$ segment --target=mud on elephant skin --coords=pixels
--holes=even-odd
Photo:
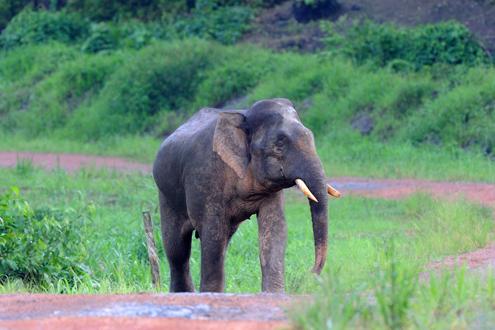
[[[189,266],[192,235],[194,231],[200,239],[201,255],[201,276],[200,291],[213,291],[220,292],[224,290],[224,258],[229,241],[241,222],[256,214],[258,219],[260,256],[262,275],[262,291],[281,293],[284,289],[284,259],[287,237],[287,230],[283,207],[283,189],[294,186],[296,182],[309,198],[315,245],[315,261],[313,272],[320,273],[325,263],[327,251],[327,192],[326,177],[320,160],[317,155],[312,132],[303,125],[292,103],[286,99],[260,100],[246,110],[223,110],[208,108],[202,109],[162,142],[153,167],[153,175],[158,188],[163,242],[170,267],[170,292],[194,291]]]

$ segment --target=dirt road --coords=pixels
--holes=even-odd
[[[240,329],[269,329],[288,327],[286,307],[290,304],[303,303],[309,297],[292,297],[284,295],[183,294],[175,295],[140,294],[136,295],[16,295],[0,295],[0,329],[85,329],[89,328],[114,329]],[[375,198],[401,199],[419,191],[431,194],[436,197],[449,199],[462,198],[494,208],[495,214],[495,184],[460,182],[441,182],[407,179],[374,179],[350,177],[331,178],[331,183],[345,195],[358,195]],[[20,159],[30,159],[34,165],[48,169],[60,168],[72,172],[84,167],[101,167],[114,169],[118,171],[137,171],[149,174],[152,166],[113,157],[102,157],[67,154],[12,152],[0,152],[0,167],[14,167]],[[465,264],[472,268],[482,268],[490,265],[495,266],[495,244],[479,250],[452,257],[430,265],[431,270]]]
[[[290,297],[286,295],[270,295],[266,294],[252,295],[217,294],[142,294],[120,295],[56,295],[34,294],[0,295],[0,329],[138,329],[244,329],[249,330],[288,327],[287,318],[284,308],[290,305],[309,298],[307,297]]]

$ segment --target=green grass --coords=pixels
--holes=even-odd
[[[85,169],[70,175],[61,170],[46,172],[23,163],[15,169],[0,169],[1,187],[17,186],[34,209],[47,206],[58,209],[71,208],[72,212],[88,214],[83,237],[88,246],[88,253],[91,257],[87,262],[91,272],[87,277],[70,287],[65,283],[55,283],[48,287],[26,287],[13,279],[2,286],[2,292],[25,290],[56,292],[131,292],[152,290],[142,227],[141,210],[150,209],[156,226],[156,239],[159,240],[156,191],[151,176],[135,174],[122,174],[103,170]],[[392,238],[396,243],[398,257],[405,262],[420,266],[434,259],[475,249],[486,245],[495,233],[490,211],[464,202],[451,203],[435,201],[426,196],[418,195],[403,201],[393,201],[348,197],[330,202],[330,247],[326,272],[338,269],[343,275],[341,281],[346,288],[364,282],[374,270],[384,245]],[[313,262],[313,251],[312,234],[308,206],[297,191],[288,191],[286,209],[289,233],[286,261],[286,280],[288,293],[307,293],[319,291],[318,279],[309,272]],[[256,222],[254,218],[242,224],[232,240],[226,262],[227,292],[259,292],[261,278],[258,255]],[[191,264],[194,281],[198,285],[199,275],[199,240],[193,240],[193,251]],[[167,290],[168,271],[160,243],[161,268],[164,285],[163,290]]]
[[[352,134],[347,136],[331,135],[317,139],[317,149],[329,177],[342,176],[360,176],[380,178],[413,178],[450,181],[472,181],[495,182],[495,162],[474,151],[463,151],[456,148],[444,148],[426,145],[414,146],[406,142],[396,142],[382,143],[373,141],[369,139],[363,139]]]
[[[483,273],[469,272],[465,267],[433,274],[425,280],[418,278],[418,268],[412,267],[393,255],[389,246],[382,254],[383,258],[376,264],[374,272],[368,274],[368,278],[353,287],[344,287],[340,281],[346,276],[344,272],[334,271],[323,278],[320,291],[316,294],[313,303],[305,306],[293,307],[290,314],[293,324],[300,329],[428,329],[484,329],[492,328],[495,321],[495,275],[492,269]]]

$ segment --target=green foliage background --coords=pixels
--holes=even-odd
[[[125,47],[95,53],[72,45],[53,41],[47,44],[19,46],[4,52],[0,60],[0,114],[2,118],[0,126],[4,132],[19,133],[33,137],[44,135],[87,141],[118,135],[150,134],[157,137],[170,132],[195,111],[204,106],[217,106],[244,107],[261,98],[286,97],[294,101],[304,121],[321,140],[331,135],[335,139],[345,139],[359,131],[352,128],[356,118],[365,117],[373,122],[371,131],[363,133],[362,138],[383,142],[401,141],[417,145],[426,143],[449,148],[472,149],[489,156],[493,154],[495,139],[494,85],[495,71],[489,63],[451,65],[446,63],[438,63],[411,70],[397,69],[397,62],[381,67],[372,62],[358,63],[352,58],[327,52],[310,55],[287,53],[281,54],[247,45],[227,46],[199,39],[167,41],[156,40],[141,48]]]

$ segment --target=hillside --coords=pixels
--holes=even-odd
[[[473,152],[493,158],[495,142],[494,79],[493,59],[481,42],[462,24],[450,22],[403,27],[363,21],[359,24],[350,23],[353,19],[367,16],[379,20],[385,16],[394,21],[412,24],[439,18],[449,18],[448,14],[426,15],[433,7],[426,2],[422,6],[386,7],[384,2],[342,2],[340,6],[331,7],[320,21],[311,20],[311,5],[302,15],[290,1],[283,2],[221,1],[199,1],[192,5],[182,1],[160,2],[138,5],[110,1],[104,6],[91,7],[92,1],[80,0],[56,7],[31,9],[29,5],[12,19],[0,35],[0,124],[3,134],[17,134],[28,138],[44,136],[82,141],[96,141],[116,136],[143,135],[160,138],[174,130],[184,119],[203,106],[244,108],[259,98],[286,97],[294,101],[304,120],[320,140],[349,141],[372,141],[378,143],[404,143],[415,146],[425,145]],[[452,16],[461,12],[461,7],[446,2],[435,7],[439,14],[448,9]],[[488,15],[491,5],[476,2],[472,14],[485,8]],[[273,52],[270,48],[285,50],[290,52]],[[410,19],[403,16],[409,7]]]
[[[455,20],[467,26],[483,43],[490,52],[495,51],[495,2],[487,0],[442,0],[438,1],[418,0],[339,0],[340,7],[328,12],[328,16],[322,19],[334,21],[340,20],[348,22],[355,20],[370,19],[379,23],[391,23],[403,26],[411,26]],[[320,28],[318,20],[307,21],[301,24],[296,18],[294,11],[294,1],[286,1],[276,6],[262,10],[255,18],[254,28],[243,40],[276,49],[292,49],[307,52],[312,52],[323,47],[324,32]],[[316,9],[314,13],[317,18],[319,12]]]

